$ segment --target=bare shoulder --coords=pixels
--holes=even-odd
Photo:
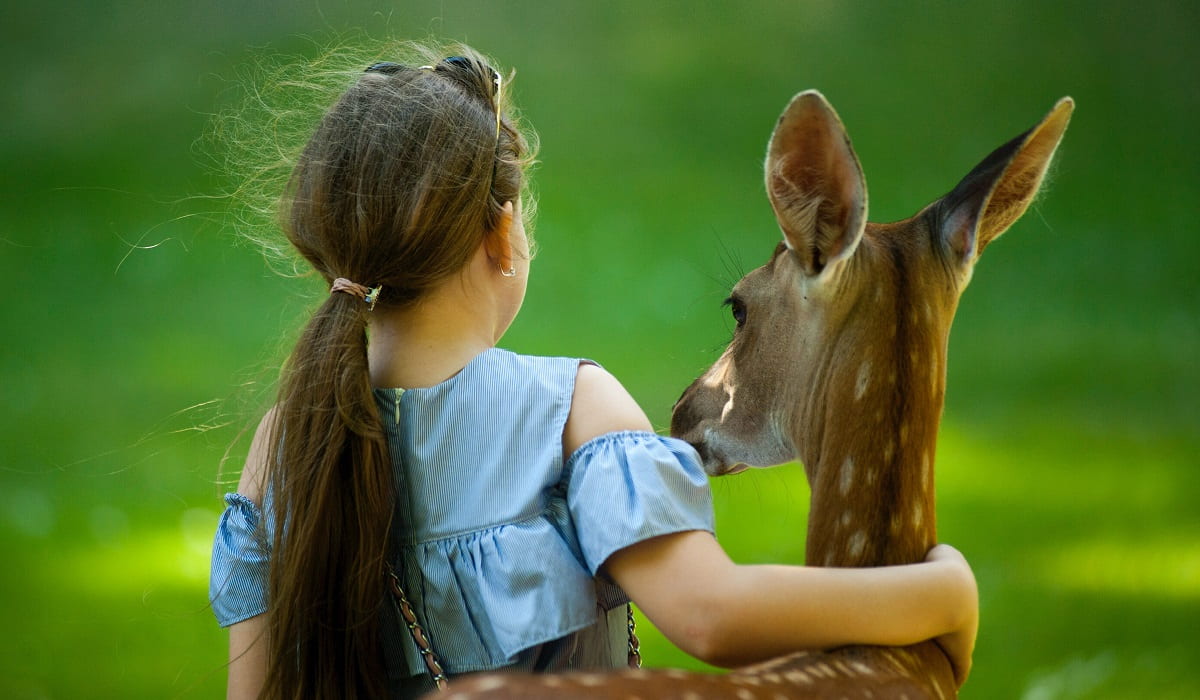
[[[255,432],[239,482],[237,489],[240,494],[261,506],[267,471],[267,462],[269,458],[269,449],[276,431],[277,407],[273,406],[262,418]]]
[[[563,435],[564,454],[568,456],[589,440],[607,433],[629,430],[653,430],[644,412],[620,382],[603,368],[589,363],[581,363],[578,369],[570,411]]]

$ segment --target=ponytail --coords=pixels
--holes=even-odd
[[[381,648],[381,607],[385,601],[384,568],[394,501],[393,479],[382,425],[372,393],[367,362],[364,303],[350,294],[332,293],[306,326],[286,367],[281,385],[274,438],[270,454],[270,488],[275,524],[269,582],[271,654],[263,696],[269,698],[371,698],[385,695],[385,676]]]

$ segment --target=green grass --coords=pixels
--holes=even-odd
[[[1200,18],[1194,4],[915,3],[636,3],[389,4],[219,5],[81,6],[62,16],[28,6],[9,9],[0,51],[6,131],[0,138],[0,269],[7,289],[0,316],[7,338],[0,346],[0,616],[11,630],[0,642],[0,698],[215,697],[223,693],[225,638],[206,609],[208,538],[247,441],[235,439],[268,401],[273,372],[315,288],[303,280],[281,280],[222,223],[224,201],[205,199],[228,181],[204,169],[206,115],[227,104],[239,69],[266,52],[314,51],[313,42],[357,26],[372,36],[463,38],[517,67],[516,98],[541,135],[539,253],[525,308],[503,344],[520,352],[592,356],[622,379],[661,428],[677,395],[722,347],[731,329],[719,304],[733,280],[765,259],[779,236],[761,187],[761,156],[773,122],[792,93],[819,87],[841,113],[867,174],[873,221],[903,218],[946,191],[990,150],[1035,122],[1065,93],[1079,103],[1048,190],[1030,213],[988,252],[962,302],[951,341],[948,399],[938,458],[939,534],[966,552],[980,582],[983,622],[968,698],[1183,698],[1200,696],[1200,398],[1200,244],[1194,224],[1200,142],[1192,125],[1200,97],[1187,79],[1200,57],[1189,33]],[[739,562],[800,562],[808,491],[800,469],[790,466],[715,482],[720,540]],[[651,665],[697,666],[643,624],[646,657]]]

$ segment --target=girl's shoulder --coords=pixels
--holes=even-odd
[[[605,434],[627,431],[653,431],[652,426],[645,413],[625,388],[613,375],[594,363],[583,361],[577,367],[571,405],[563,435],[564,452],[568,455],[592,439]]]
[[[255,432],[236,491],[257,506],[262,506],[267,474],[267,462],[269,458],[269,449],[276,431],[278,405],[271,407],[262,418]]]

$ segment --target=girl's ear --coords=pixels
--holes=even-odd
[[[502,207],[500,219],[496,227],[487,233],[484,238],[484,245],[489,258],[502,272],[514,269],[515,265],[511,235],[514,221],[514,205],[512,201],[507,201]]]

